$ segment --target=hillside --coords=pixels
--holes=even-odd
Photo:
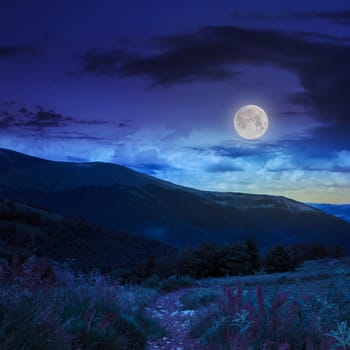
[[[321,210],[328,214],[333,215],[341,219],[350,223],[350,204],[321,204],[309,203],[308,205],[312,206]]]
[[[113,231],[104,230],[92,224],[55,214],[43,209],[39,209],[25,204],[0,198],[0,257],[6,257],[16,255],[27,257],[33,255],[43,256],[60,261],[70,261],[77,269],[88,270],[92,268],[99,268],[103,270],[109,270],[124,267],[136,266],[147,259],[149,255],[160,256],[171,254],[175,250],[162,243],[142,237]]]
[[[262,248],[280,243],[286,243],[318,241],[328,244],[338,243],[350,247],[350,225],[315,208],[280,196],[257,195],[238,193],[226,193],[202,191],[180,186],[145,175],[115,164],[99,163],[74,163],[49,161],[2,149],[0,153],[0,194],[8,198],[29,202],[35,205],[45,207],[62,214],[89,220],[106,228],[120,231],[133,232],[177,246],[189,246],[210,241],[220,243],[234,243],[244,240],[248,235],[258,240]]]

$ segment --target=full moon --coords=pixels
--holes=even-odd
[[[254,105],[245,105],[239,109],[236,113],[234,117],[234,127],[237,133],[243,138],[250,140],[254,140],[259,138],[263,136],[268,128],[268,117],[264,110],[258,106]]]

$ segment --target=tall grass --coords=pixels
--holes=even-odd
[[[186,293],[180,298],[181,304],[183,305],[183,309],[197,309],[203,306],[209,306],[209,305],[217,302],[222,295],[222,291],[220,289],[206,288],[197,288],[199,289],[190,290]]]
[[[238,283],[237,288],[224,287],[221,300],[199,310],[191,331],[191,336],[201,338],[203,349],[228,350],[293,350],[313,350],[350,349],[350,329],[348,325],[350,304],[348,291],[345,287],[335,290],[324,299],[316,295],[300,295],[297,290],[293,292],[278,291],[274,293],[266,293],[264,287],[258,285],[253,293],[244,290],[242,284]]]
[[[109,350],[123,349],[128,350],[141,350],[146,348],[147,340],[162,337],[163,331],[158,323],[147,315],[146,307],[152,300],[152,293],[148,290],[140,288],[136,290],[120,286],[96,272],[88,275],[74,275],[71,271],[57,268],[47,269],[48,261],[32,259],[21,264],[15,260],[7,264],[3,262],[1,278],[2,286],[0,293],[0,350],[80,349]],[[30,265],[37,266],[31,270]]]

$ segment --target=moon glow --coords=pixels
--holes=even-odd
[[[234,127],[237,133],[243,138],[250,140],[254,140],[259,138],[263,136],[267,130],[269,122],[268,117],[265,111],[261,108],[255,105],[245,105],[239,109],[236,113],[234,117]]]

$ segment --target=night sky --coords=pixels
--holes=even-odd
[[[0,147],[7,148],[48,159],[68,161],[100,161],[118,163],[148,174],[183,185],[208,190],[276,194],[308,202],[350,203],[350,1],[252,1],[200,1],[128,0],[94,1],[0,0]],[[244,104],[260,105],[269,116],[269,129],[262,138],[252,141],[241,139],[233,129],[233,115]]]

